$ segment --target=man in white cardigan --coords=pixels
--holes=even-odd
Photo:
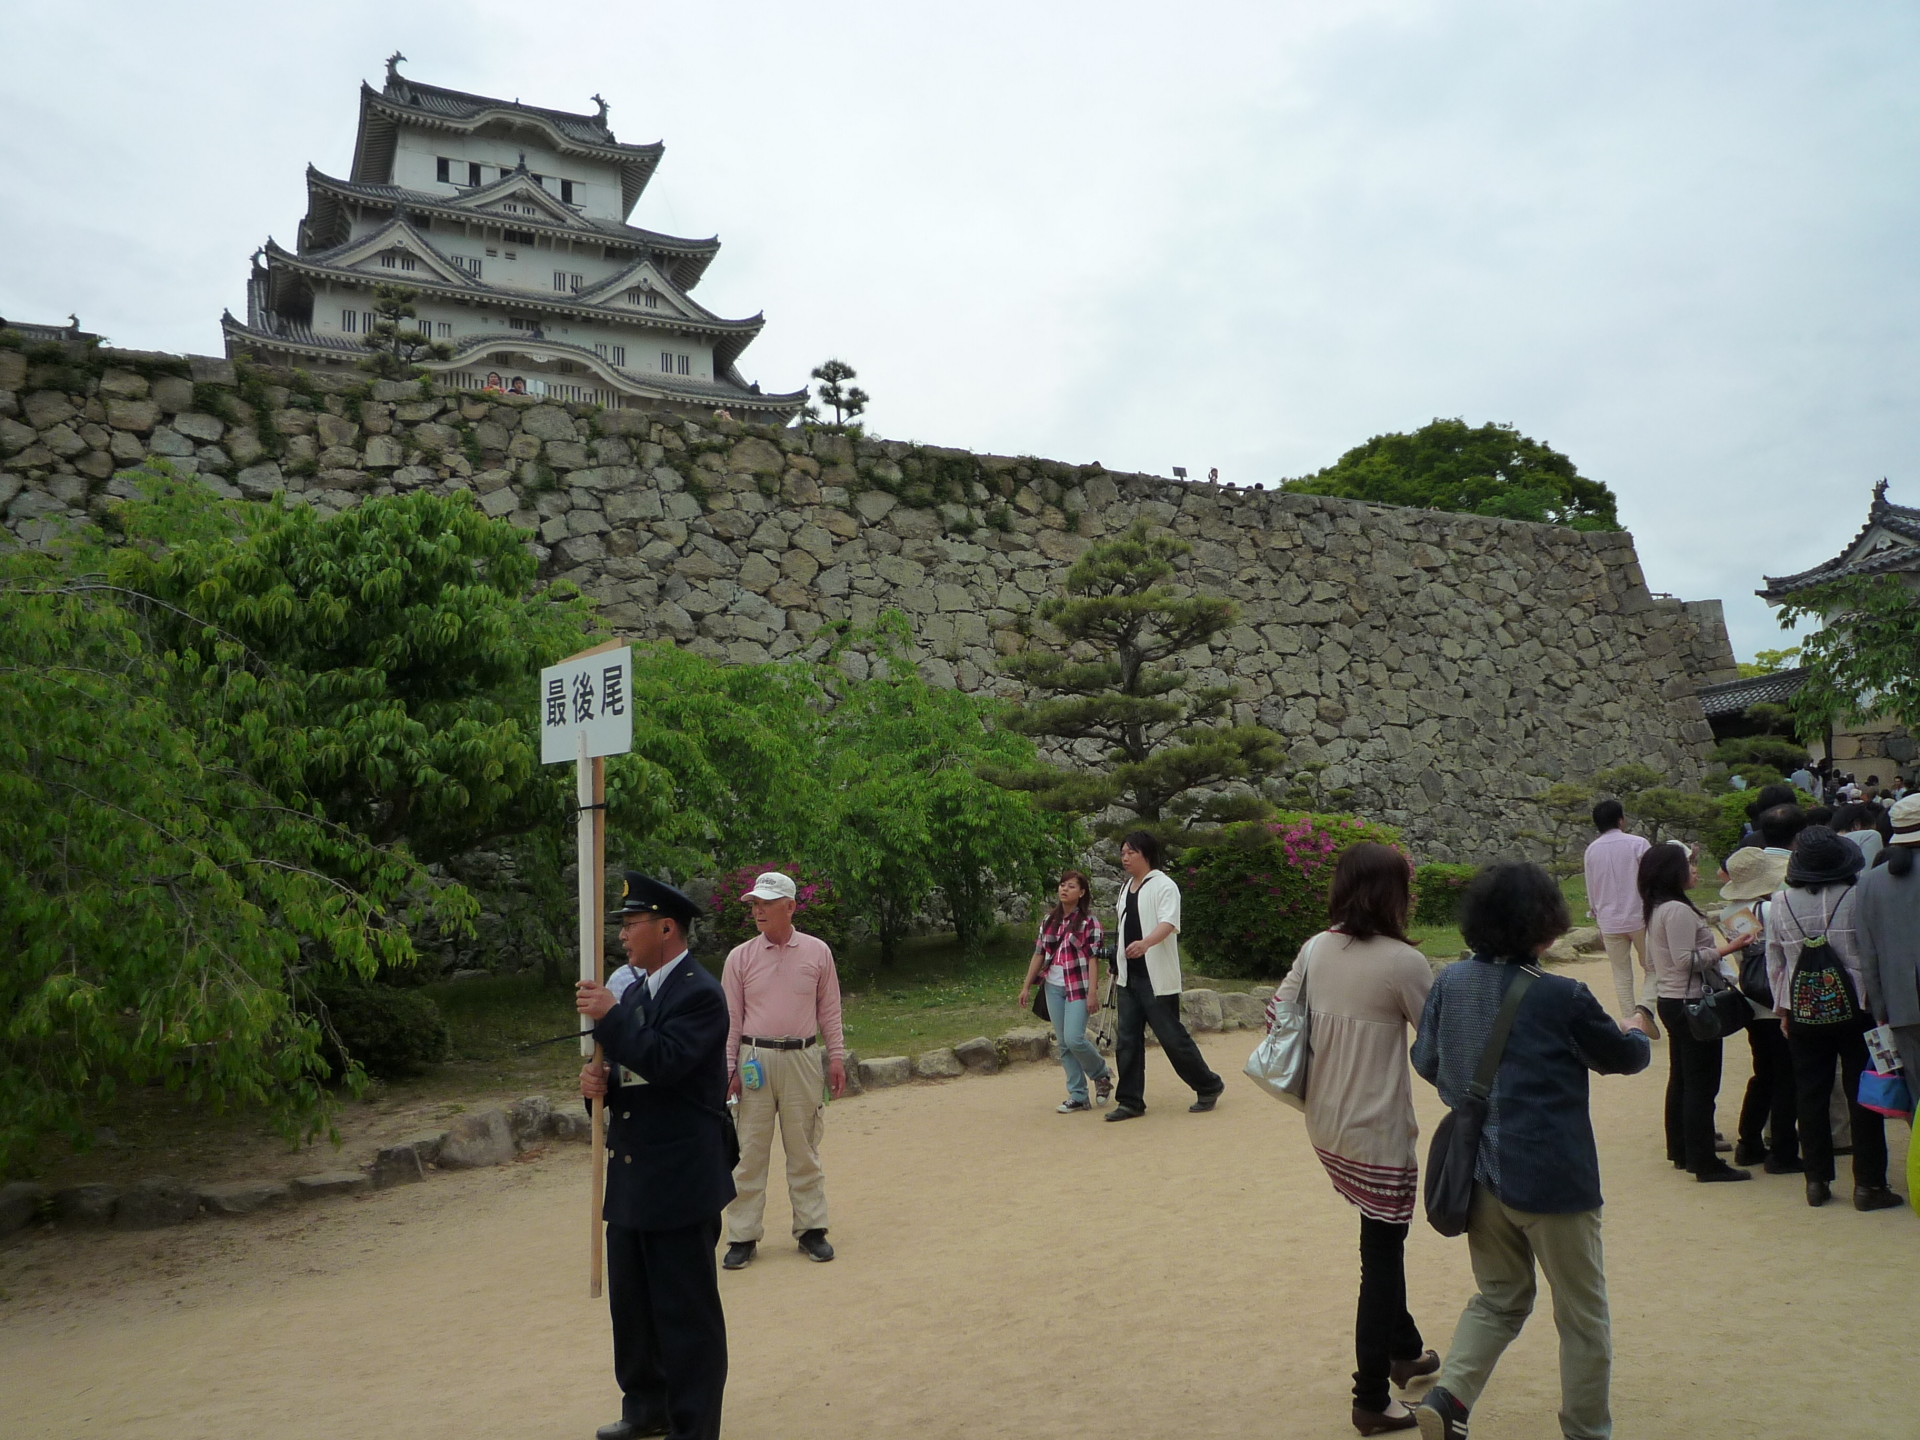
[[[1115,1107],[1105,1116],[1108,1121],[1128,1120],[1145,1114],[1145,1029],[1150,1025],[1179,1077],[1197,1093],[1190,1112],[1201,1113],[1213,1110],[1225,1084],[1209,1066],[1179,1017],[1181,978],[1176,936],[1181,924],[1181,895],[1175,882],[1158,868],[1161,845],[1151,833],[1136,830],[1123,838],[1119,859],[1130,880],[1118,898],[1119,938],[1116,957],[1118,1028],[1116,1064],[1119,1076]]]

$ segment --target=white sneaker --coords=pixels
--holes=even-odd
[[[1061,1103],[1057,1108],[1056,1113],[1066,1114],[1092,1110],[1093,1107],[1086,1101],[1077,1101],[1069,1099]]]

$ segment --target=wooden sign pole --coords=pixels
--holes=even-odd
[[[604,1097],[595,1097],[592,1106],[592,1174],[590,1200],[590,1235],[589,1298],[598,1298],[602,1293],[604,1231],[602,1221],[606,1158]],[[605,759],[597,757],[591,761],[592,816],[592,846],[596,909],[604,904],[605,842]],[[592,965],[596,982],[604,983],[604,945],[599,942],[599,918],[596,914]],[[604,1059],[602,1048],[596,1040],[591,1060],[598,1065]]]

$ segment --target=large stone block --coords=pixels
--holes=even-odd
[[[524,1149],[535,1143],[545,1135],[554,1109],[551,1101],[546,1096],[536,1095],[522,1098],[510,1107],[507,1113],[509,1132],[516,1148]]]
[[[373,1188],[372,1178],[366,1172],[355,1170],[343,1170],[318,1173],[296,1177],[288,1183],[295,1200],[306,1201],[335,1196],[363,1193]]]
[[[499,1164],[511,1158],[516,1151],[507,1114],[498,1108],[459,1117],[448,1129],[440,1144],[437,1162],[443,1169],[481,1168]]]
[[[4,1237],[32,1224],[51,1199],[51,1193],[46,1186],[31,1182],[8,1182],[0,1188],[0,1237]]]
[[[963,1073],[963,1067],[953,1049],[942,1047],[924,1052],[914,1058],[913,1073],[918,1079],[940,1079],[957,1077]]]
[[[114,429],[138,433],[149,433],[158,424],[161,412],[158,406],[149,400],[124,400],[116,399],[109,401],[106,407],[106,422]]]
[[[402,1184],[417,1183],[425,1179],[424,1166],[417,1150],[412,1145],[402,1145],[380,1148],[371,1166],[370,1178],[373,1189],[383,1189]]]
[[[961,1065],[969,1072],[981,1074],[995,1074],[1001,1069],[1001,1063],[998,1050],[990,1039],[981,1035],[961,1042],[952,1047],[952,1052]]]
[[[1218,998],[1221,1010],[1221,1026],[1222,1030],[1259,1029],[1264,1027],[1264,1005],[1248,992],[1219,992]]]
[[[85,1226],[103,1226],[111,1223],[120,1198],[119,1187],[107,1184],[82,1184],[63,1188],[54,1192],[52,1202],[55,1218],[61,1223]]]
[[[344,416],[337,416],[327,412],[319,412],[314,417],[314,433],[322,448],[350,448],[357,442],[360,426]]]
[[[176,376],[161,376],[153,380],[149,395],[162,411],[170,415],[191,409],[194,401],[193,381],[184,377]]]
[[[201,1206],[212,1214],[238,1216],[289,1207],[294,1201],[292,1189],[286,1183],[271,1181],[241,1181],[200,1186],[197,1194]]]
[[[728,462],[730,470],[762,476],[778,476],[785,467],[785,460],[780,451],[768,441],[755,437],[749,437],[736,442],[729,453]]]
[[[122,1192],[114,1212],[114,1227],[123,1230],[143,1230],[167,1227],[187,1223],[198,1214],[200,1202],[197,1190],[171,1177],[157,1176],[141,1180]]]
[[[883,1088],[905,1084],[912,1078],[911,1060],[904,1056],[860,1060],[858,1064],[858,1075],[863,1089]]]
[[[1049,1047],[1054,1035],[1049,1027],[1017,1027],[1004,1033],[1000,1038],[1000,1046],[1009,1062],[1043,1061],[1048,1057]]]
[[[1188,1030],[1196,1033],[1215,1032],[1221,1030],[1223,1013],[1220,994],[1210,989],[1188,989],[1181,992],[1179,1010],[1180,1016]]]
[[[521,417],[521,432],[542,440],[572,441],[581,438],[574,419],[557,405],[541,405],[526,410]]]

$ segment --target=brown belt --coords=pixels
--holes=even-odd
[[[796,1051],[816,1046],[818,1037],[809,1037],[805,1039],[764,1039],[742,1034],[741,1041],[743,1045],[774,1050]]]

